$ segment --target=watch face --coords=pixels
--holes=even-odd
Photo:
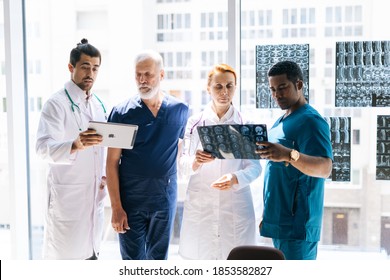
[[[290,154],[291,160],[296,161],[299,159],[299,152],[295,150],[292,150]]]

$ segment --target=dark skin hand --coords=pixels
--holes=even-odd
[[[291,149],[277,143],[273,143],[265,141],[257,142],[257,146],[261,146],[264,148],[256,150],[256,153],[260,155],[261,158],[269,160],[276,162],[284,162],[288,165],[289,163],[303,173],[309,176],[322,178],[326,178],[330,175],[332,168],[332,160],[329,158],[308,155],[301,153],[299,159],[296,161],[290,161],[290,155]]]
[[[258,146],[262,146],[262,148],[255,151],[257,155],[258,153],[262,159],[266,159],[271,160],[276,162],[280,162],[285,161],[289,162],[290,159],[289,156],[291,149],[287,148],[280,144],[263,141],[257,143]]]

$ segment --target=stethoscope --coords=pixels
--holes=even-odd
[[[75,103],[74,102],[68,92],[66,88],[64,88],[66,94],[68,98],[71,103],[71,109],[75,116],[76,122],[79,128],[79,131],[82,131],[81,124],[82,123],[81,116],[81,111],[79,106]],[[99,102],[102,107],[106,119],[107,121],[106,111],[105,107],[103,103],[98,97],[96,94],[93,94]],[[76,116],[75,111],[75,107],[77,108],[79,112],[79,115],[80,123]]]

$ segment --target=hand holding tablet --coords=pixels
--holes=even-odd
[[[121,124],[117,123],[105,122],[90,121],[88,127],[97,131],[95,132],[103,137],[103,141],[97,145],[102,146],[125,149],[132,149],[134,145],[135,138],[138,130],[138,125]]]

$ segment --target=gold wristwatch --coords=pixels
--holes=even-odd
[[[297,150],[293,149],[290,152],[290,161],[297,162],[300,156],[300,154]]]

